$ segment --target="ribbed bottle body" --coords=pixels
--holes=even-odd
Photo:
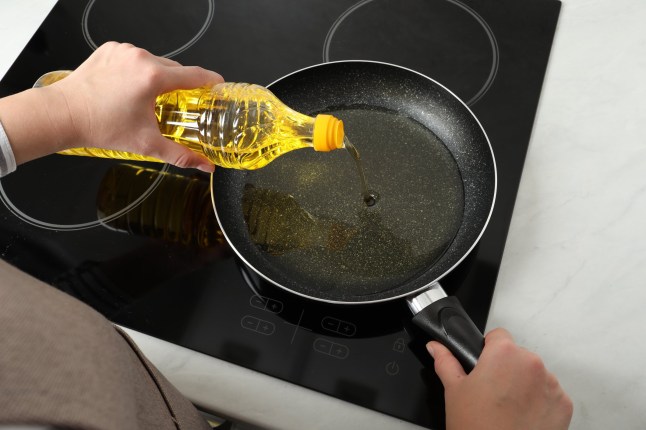
[[[163,135],[204,155],[215,164],[222,167],[251,170],[263,167],[281,155],[292,150],[312,146],[315,118],[296,112],[285,105],[266,88],[253,84],[228,82],[209,87],[174,91],[160,95],[156,98],[155,113]],[[152,157],[118,150],[87,147],[79,147],[60,151],[61,154],[144,161],[162,161]],[[69,75],[69,71],[47,73],[36,82],[35,87],[48,85]]]
[[[194,150],[202,153],[215,164],[223,167],[243,169],[256,169],[264,166],[284,153],[295,149],[312,146],[314,119],[290,109],[277,99],[269,90],[257,85],[241,83],[222,83],[209,88],[175,91],[158,96],[156,104],[156,115],[163,135]]]
[[[183,176],[159,171],[131,164],[119,164],[111,167],[102,179],[97,196],[97,214],[99,219],[109,219],[104,225],[115,230],[139,236],[145,236],[197,248],[210,248],[223,244],[224,240],[211,205],[209,181],[200,176]],[[122,215],[114,218],[114,214],[129,206],[146,192],[153,183],[161,178],[159,184],[143,201]]]

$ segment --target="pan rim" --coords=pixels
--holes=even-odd
[[[498,176],[496,159],[490,140],[484,128],[476,116],[466,103],[451,90],[436,80],[415,70],[395,64],[379,61],[359,59],[354,60],[350,59],[313,64],[291,72],[275,80],[266,86],[270,91],[272,85],[302,71],[333,64],[346,63],[366,63],[383,65],[408,71],[430,81],[444,90],[448,93],[463,106],[475,121],[486,140],[491,157],[494,177],[492,201],[485,221],[477,236],[467,250],[454,264],[433,280],[413,291],[374,300],[349,301],[326,299],[298,292],[291,289],[275,281],[260,271],[253,265],[240,253],[223,228],[216,206],[213,189],[214,173],[210,174],[210,190],[212,206],[223,235],[239,259],[259,276],[272,284],[290,293],[307,299],[325,303],[340,305],[366,305],[380,303],[418,296],[428,290],[434,285],[460,265],[479,243],[489,223],[494,210],[498,187]]]

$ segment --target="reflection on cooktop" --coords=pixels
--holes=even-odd
[[[56,231],[74,231],[97,227],[128,212],[144,201],[160,183],[163,176],[159,176],[138,191],[137,195],[131,194],[127,205],[101,219],[97,219],[96,196],[105,173],[112,167],[120,163],[114,160],[88,158],[81,160],[75,156],[52,155],[46,158],[33,161],[21,167],[20,171],[3,179],[0,183],[0,200],[12,214],[24,222],[40,228]],[[163,174],[169,170],[168,165],[157,165]]]

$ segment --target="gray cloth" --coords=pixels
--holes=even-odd
[[[9,141],[1,122],[0,123],[0,178],[16,170],[16,163],[12,148]]]
[[[78,429],[106,430],[143,429],[209,429],[210,427],[196,409],[146,359],[126,334],[117,328],[97,312],[74,298],[23,273],[0,260],[0,424],[26,424]]]

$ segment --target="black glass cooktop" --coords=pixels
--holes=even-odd
[[[401,300],[375,305],[345,307],[311,302],[276,289],[249,273],[224,242],[212,212],[207,175],[164,165],[54,155],[28,163],[0,181],[0,250],[3,259],[88,303],[115,322],[159,338],[430,428],[443,428],[444,412],[442,389],[423,346],[426,339],[409,325],[410,313]],[[227,80],[268,84],[292,71],[322,62],[350,59],[378,60],[412,68],[445,84],[471,107],[488,134],[497,160],[498,190],[493,216],[478,246],[443,282],[444,289],[458,297],[481,330],[485,327],[561,3],[553,0],[408,0],[276,0],[193,0],[190,7],[180,1],[60,0],[0,84],[0,97],[26,89],[45,71],[76,68],[99,44],[109,40],[129,42],[185,64],[195,64],[221,72]]]

